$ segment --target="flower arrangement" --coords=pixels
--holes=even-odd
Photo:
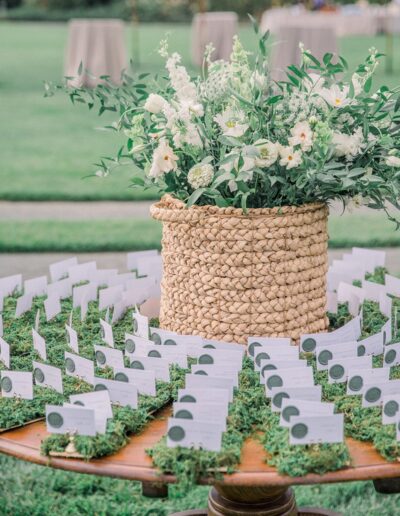
[[[206,50],[202,74],[193,80],[183,65],[179,53],[169,53],[167,43],[162,41],[160,53],[166,60],[167,76],[146,81],[147,74],[139,75],[139,82],[125,73],[121,87],[112,86],[107,80],[94,90],[66,88],[72,100],[87,103],[91,108],[98,99],[101,113],[108,110],[119,112],[119,118],[110,128],[124,133],[127,139],[117,158],[102,159],[97,175],[106,177],[116,165],[130,162],[143,172],[133,178],[133,184],[144,188],[156,186],[161,193],[169,193],[188,204],[215,205],[222,207],[260,208],[339,200],[346,204],[362,204],[387,211],[388,203],[398,207],[400,177],[400,97],[397,90],[382,86],[372,94],[372,81],[382,55],[371,48],[365,62],[349,75],[346,60],[327,53],[321,62],[302,47],[301,65],[288,67],[286,81],[274,82],[268,72],[266,41],[268,34],[260,36],[258,56],[251,55],[244,49],[239,39],[235,37],[230,62],[212,60],[212,47]]]

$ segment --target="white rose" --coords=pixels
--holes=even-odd
[[[262,168],[270,167],[274,163],[275,163],[278,158],[279,153],[276,144],[264,139],[260,139],[255,142],[254,145],[257,149],[259,153],[259,156],[255,158],[255,166]]]
[[[388,156],[386,159],[386,164],[391,167],[400,167],[400,158],[396,156]]]
[[[150,113],[157,114],[161,112],[164,108],[167,102],[166,101],[163,97],[157,94],[150,94],[146,101],[144,105],[144,109],[150,112]]]
[[[188,181],[194,190],[195,189],[208,186],[212,180],[214,175],[214,171],[213,167],[209,164],[197,164],[190,169],[188,175]]]

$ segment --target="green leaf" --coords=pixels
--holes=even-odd
[[[187,206],[188,208],[196,203],[196,202],[203,194],[206,190],[206,188],[199,188],[192,193],[188,199],[187,204]]]
[[[370,76],[367,80],[364,85],[364,90],[367,94],[371,90],[372,82],[372,76]]]

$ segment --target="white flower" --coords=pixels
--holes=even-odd
[[[351,100],[348,96],[349,90],[349,86],[344,86],[342,91],[338,85],[334,85],[329,88],[322,88],[318,94],[331,106],[336,108],[340,108],[345,106],[349,104]]]
[[[269,141],[270,140],[260,139],[255,142],[254,145],[257,149],[259,153],[259,156],[255,158],[255,166],[262,168],[270,167],[274,163],[275,163],[278,157],[279,152],[278,151],[277,145]]]
[[[346,157],[347,160],[352,160],[356,156],[361,153],[365,145],[361,127],[359,128],[351,135],[347,134],[338,132],[333,132],[332,142],[335,146],[335,157]]]
[[[250,80],[251,86],[255,89],[262,91],[265,89],[268,83],[268,79],[267,75],[261,73],[256,70],[253,73]]]
[[[297,167],[301,164],[302,160],[302,155],[300,150],[295,151],[292,146],[285,147],[280,145],[279,153],[281,157],[279,162],[281,166],[285,166],[287,169],[291,169]]]
[[[400,167],[400,158],[396,156],[391,155],[386,158],[386,164],[391,167]]]
[[[187,72],[185,67],[181,65],[178,66],[181,60],[181,56],[175,52],[171,57],[167,58],[166,67],[169,73],[171,84],[177,95],[178,99],[183,101],[188,100],[197,101],[197,92],[195,84],[191,82],[190,77]]]
[[[292,135],[289,139],[289,144],[292,146],[300,145],[303,152],[309,151],[311,149],[313,142],[313,132],[307,120],[302,122],[298,122],[291,130],[291,135]]]
[[[222,131],[225,136],[240,137],[245,133],[248,128],[248,124],[243,123],[244,119],[244,112],[236,111],[231,108],[227,108],[225,111],[219,114],[214,117],[215,122],[220,126]]]
[[[161,112],[164,108],[166,103],[166,100],[161,96],[157,94],[150,94],[146,101],[144,105],[144,109],[150,112],[150,113],[157,114]]]
[[[151,167],[149,172],[149,176],[155,178],[159,177],[166,173],[177,169],[177,163],[178,157],[174,153],[168,142],[162,138],[159,143],[158,147],[154,150],[153,157]]]
[[[195,189],[208,186],[211,182],[213,178],[214,172],[212,165],[208,164],[197,164],[190,169],[187,178],[190,185]]]
[[[357,96],[362,92],[363,82],[362,78],[359,74],[355,73],[352,76],[352,84],[354,89],[354,93],[356,97]]]

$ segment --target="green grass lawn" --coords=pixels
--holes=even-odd
[[[102,155],[113,155],[121,143],[119,136],[95,129],[106,123],[107,118],[100,118],[81,107],[74,108],[63,94],[49,100],[43,98],[43,80],[59,81],[63,73],[62,68],[68,28],[65,24],[25,23],[1,22],[0,27],[0,146],[1,153],[0,170],[0,199],[23,200],[73,199],[86,200],[111,199],[124,200],[148,198],[151,194],[128,188],[132,171],[127,168],[121,169],[106,181],[82,178],[95,170],[91,165]],[[186,25],[148,24],[140,27],[138,35],[139,40],[140,64],[136,70],[156,72],[162,68],[163,62],[156,51],[159,40],[169,33],[170,46],[182,53],[185,64],[190,64],[190,27]],[[348,59],[351,65],[357,64],[372,45],[384,50],[385,45],[384,36],[374,37],[354,37],[341,39],[341,51]],[[400,63],[396,62],[396,74],[386,77],[383,65],[379,77],[379,83],[398,84],[400,76]],[[242,25],[240,35],[249,49],[254,48],[255,40],[250,26]],[[127,48],[131,50],[134,40],[131,27],[126,32]]]

